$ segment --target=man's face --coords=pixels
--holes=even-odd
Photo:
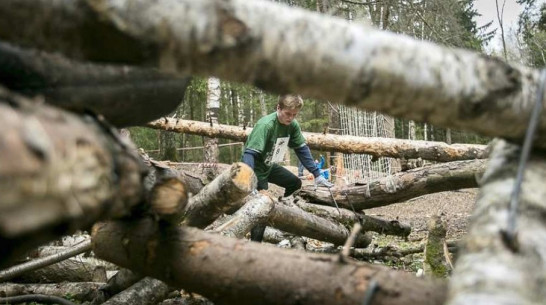
[[[280,123],[284,125],[290,125],[290,124],[294,119],[298,113],[299,113],[300,109],[287,109],[289,108],[281,109],[278,105],[277,108],[277,112],[278,118]]]

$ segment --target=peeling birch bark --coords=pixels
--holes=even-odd
[[[239,238],[243,238],[255,225],[266,223],[270,215],[271,211],[275,206],[275,201],[267,195],[259,194],[255,195],[249,195],[246,200],[246,203],[223,224],[214,230],[225,236]]]
[[[533,154],[527,164],[523,180],[516,220],[517,232],[518,252],[512,252],[504,243],[501,236],[501,230],[506,230],[509,216],[509,204],[519,161],[520,147],[500,141],[494,147],[488,167],[481,182],[481,188],[467,234],[456,262],[450,285],[448,305],[475,304],[528,305],[542,304],[546,298],[546,291],[543,286],[546,281],[546,191],[544,184],[546,177],[546,160],[543,153]]]
[[[374,295],[374,304],[381,305],[415,304],[430,305],[442,304],[445,297],[445,284],[417,279],[411,275],[378,266],[359,263],[340,263],[334,256],[310,254],[299,251],[292,251],[204,232],[197,229],[184,227],[161,227],[149,218],[132,223],[116,222],[103,223],[95,225],[92,236],[94,253],[101,258],[161,280],[172,286],[203,295],[216,304],[278,304],[280,299],[285,305],[360,304],[372,278],[377,281],[380,288]]]
[[[142,177],[147,170],[130,143],[120,139],[116,132],[89,117],[84,120],[70,113],[31,101],[0,88],[0,120],[3,125],[3,131],[0,135],[0,166],[0,232],[0,266],[31,248],[62,235],[68,235],[77,229],[87,227],[102,218],[127,216],[132,208],[142,201],[144,197]]]
[[[331,188],[332,193],[338,205],[348,209],[352,209],[351,204],[356,210],[360,210],[384,206],[400,202],[423,195],[439,192],[478,187],[477,179],[485,172],[485,160],[473,160],[471,161],[457,161],[432,165],[399,173],[383,178],[371,181],[366,184],[341,188]],[[315,188],[311,185],[302,187],[300,195],[310,202],[327,204],[333,206],[332,194],[325,188]]]
[[[0,82],[9,89],[29,97],[42,96],[45,102],[70,111],[80,113],[92,112],[103,115],[110,123],[118,127],[139,125],[171,113],[182,101],[189,78],[159,71],[155,69],[115,65],[94,64],[69,60],[61,55],[31,50],[22,49],[8,44],[0,42]]]
[[[111,277],[105,285],[101,287],[102,297],[105,299],[97,303],[102,303],[111,297],[128,288],[134,284],[138,282],[145,277],[125,268],[121,268],[115,275]]]
[[[191,197],[186,207],[183,217],[182,224],[185,225],[203,228],[210,224],[223,213],[228,210],[240,207],[243,203],[242,199],[246,197],[251,191],[256,189],[257,179],[252,169],[243,163],[239,162],[233,164],[230,169],[225,171],[208,184],[202,189],[195,196]]]
[[[223,0],[192,1],[168,0],[155,1],[137,0],[114,1],[110,0],[87,0],[99,15],[113,24],[121,31],[161,49],[162,56],[169,56],[178,72],[205,76],[214,75],[225,80],[249,83],[273,92],[282,93],[297,92],[303,95],[322,99],[440,126],[472,131],[491,136],[501,136],[519,141],[523,137],[536,95],[539,72],[533,69],[509,64],[497,59],[465,50],[449,48],[307,11],[265,1]],[[546,111],[542,117],[535,142],[537,146],[546,147]]]
[[[288,206],[280,202],[275,204],[274,208],[270,213],[268,224],[273,227],[296,235],[309,237],[315,239],[332,243],[335,245],[343,245],[350,234],[350,229],[339,223],[312,214],[305,211],[298,207],[294,207]],[[365,248],[371,243],[371,238],[363,232],[357,235],[354,246],[356,247]]]
[[[462,144],[456,144],[448,145],[442,142],[420,141],[414,141],[390,138],[361,137],[345,135],[324,134],[303,132],[307,145],[313,149],[335,152],[362,154],[367,154],[377,157],[387,157],[409,159],[415,158],[443,162],[474,159],[482,159],[487,157],[486,145]],[[203,122],[170,118],[165,117],[145,124],[146,126],[157,129],[210,137],[226,138],[237,141],[245,141],[253,128],[244,128],[235,126],[219,124],[211,124]]]
[[[141,305],[156,304],[162,301],[167,297],[169,292],[173,290],[166,284],[159,280],[148,277],[144,278],[123,291],[117,294],[100,305],[126,305],[124,304]]]
[[[294,235],[271,227],[267,226],[264,232],[264,234],[263,241],[269,243],[276,244],[280,242],[285,239],[290,240],[295,237]]]

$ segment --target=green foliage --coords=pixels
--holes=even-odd
[[[158,149],[158,135],[159,131],[152,129],[144,127],[133,127],[129,129],[131,136],[131,138],[138,148],[142,148],[147,151],[154,150]]]
[[[542,67],[546,65],[546,3],[533,0],[522,0],[517,2],[526,6],[519,17],[518,33],[522,38],[524,46],[524,51],[526,55],[528,65],[536,67]]]

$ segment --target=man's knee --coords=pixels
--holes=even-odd
[[[302,184],[301,180],[298,178],[294,176],[295,179],[290,179],[289,184],[283,187],[285,187],[285,191],[284,196],[289,196],[293,193],[301,188]]]

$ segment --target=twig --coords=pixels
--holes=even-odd
[[[362,227],[359,223],[355,223],[351,231],[349,236],[346,241],[342,251],[340,254],[340,259],[341,261],[345,261],[345,259],[349,257],[350,252],[350,248],[354,245],[357,235],[359,234],[362,228]]]
[[[49,256],[26,262],[22,264],[14,266],[0,272],[0,282],[6,281],[21,274],[47,266],[65,260],[69,258],[88,251],[92,248],[90,239],[82,242],[78,245],[69,250],[57,253]]]

